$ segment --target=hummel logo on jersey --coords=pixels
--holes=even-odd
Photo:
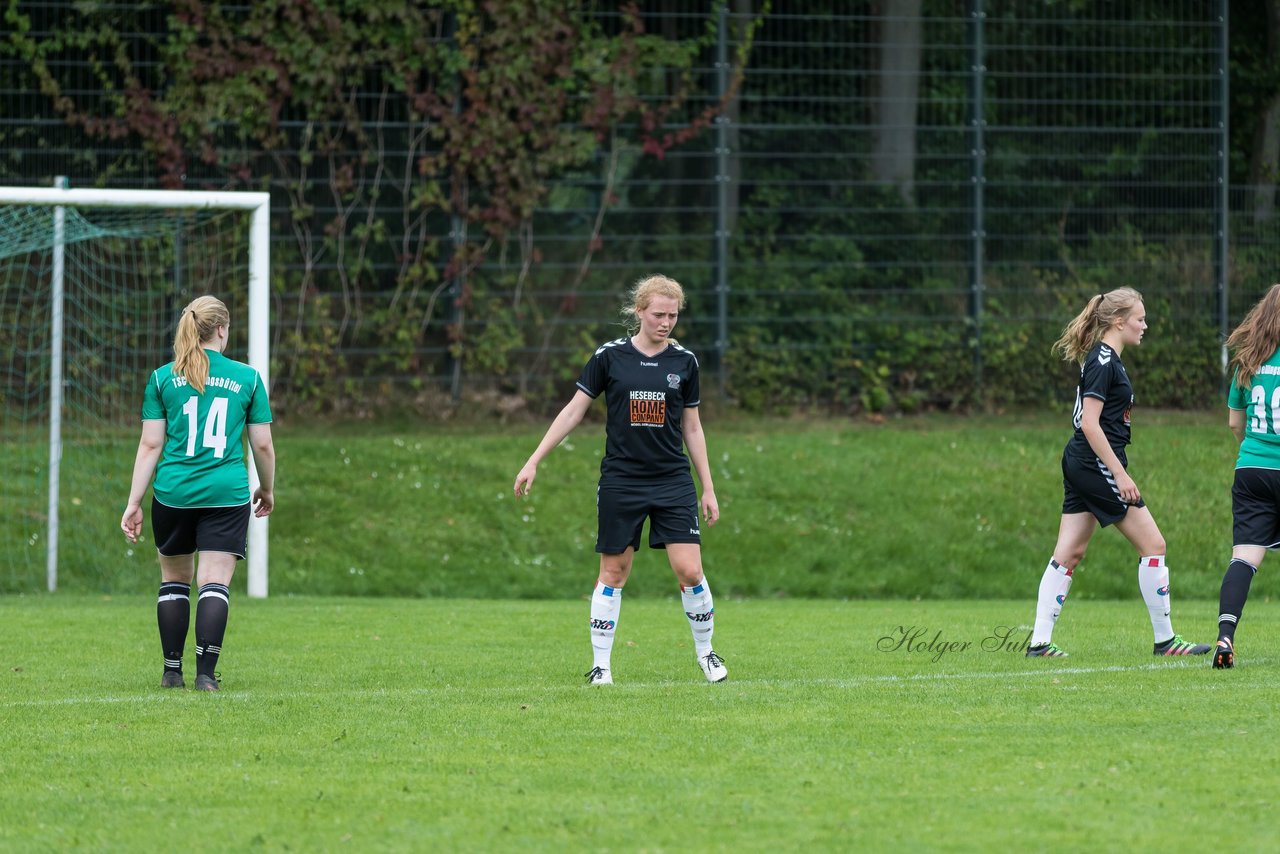
[[[1099,364],[1104,365],[1109,364],[1113,355],[1113,351],[1104,345],[1099,352],[1098,360]]]
[[[638,363],[642,366],[647,367],[657,367],[659,363],[655,362],[647,362],[642,360]]]

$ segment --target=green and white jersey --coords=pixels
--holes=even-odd
[[[266,424],[272,421],[267,393],[257,371],[250,366],[227,358],[218,352],[206,349],[210,365],[203,395],[196,392],[183,377],[174,374],[172,362],[154,371],[145,388],[141,419],[166,421],[166,439],[152,489],[156,499],[167,506],[179,508],[240,506],[250,500],[242,440],[245,424]]]
[[[1233,378],[1228,398],[1229,409],[1245,411],[1245,436],[1240,446],[1236,467],[1280,469],[1280,350],[1277,350],[1250,379],[1249,386],[1242,389]]]

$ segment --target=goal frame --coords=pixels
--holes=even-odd
[[[49,473],[49,531],[47,539],[47,582],[50,593],[57,589],[59,479],[62,450],[61,428],[63,371],[63,275],[62,209],[68,207],[117,208],[155,208],[169,210],[215,209],[240,210],[251,212],[248,254],[248,363],[257,370],[266,388],[270,388],[269,355],[270,194],[265,192],[101,189],[69,189],[61,187],[0,187],[0,204],[54,207],[55,244],[53,248],[51,334]],[[247,562],[247,593],[252,598],[266,598],[268,591],[268,519],[250,516]],[[251,493],[260,485],[255,465],[247,465]]]

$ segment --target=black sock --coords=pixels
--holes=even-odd
[[[229,591],[226,585],[211,583],[200,586],[195,623],[197,674],[214,676],[227,623],[229,607]]]
[[[159,589],[157,604],[157,617],[165,670],[181,672],[183,653],[190,620],[190,606],[189,599],[190,585],[178,582],[163,582]]]
[[[1246,602],[1253,576],[1257,568],[1243,560],[1233,559],[1230,563],[1223,579],[1220,594],[1219,636],[1234,640],[1234,633]]]

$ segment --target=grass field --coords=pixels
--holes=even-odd
[[[1054,636],[1072,658],[1028,661],[1019,650],[1034,603],[1025,601],[717,601],[717,646],[731,669],[729,682],[707,686],[694,664],[688,626],[675,599],[629,600],[621,613],[612,688],[587,687],[581,675],[589,666],[585,602],[234,597],[218,695],[160,690],[153,597],[0,596],[0,849],[18,851],[191,849],[196,851],[661,850],[700,851],[858,850],[1135,851],[1261,850],[1274,844],[1280,684],[1280,606],[1261,600],[1262,575],[1240,631],[1240,667],[1213,672],[1204,658],[1170,661],[1152,658],[1150,624],[1137,592],[1127,602],[1070,601]],[[1175,626],[1190,639],[1208,640],[1214,628],[1216,602],[1175,601]],[[1012,626],[1012,649],[994,640]]]
[[[1069,412],[1051,416],[920,417],[875,424],[845,420],[706,419],[722,522],[704,533],[704,553],[713,589],[738,596],[808,598],[1032,598],[1055,540],[1062,499],[1060,456],[1069,432]],[[546,426],[350,425],[278,427],[275,438],[278,455],[277,509],[271,520],[271,590],[273,594],[542,599],[576,598],[594,580],[595,490],[604,437],[598,424],[584,425],[543,461],[531,497],[516,501],[511,483]],[[1166,537],[1175,596],[1215,598],[1230,552],[1230,489],[1234,456],[1223,413],[1138,413],[1130,468]],[[150,593],[158,579],[148,523],[145,543],[132,548],[118,532],[137,436],[64,449],[60,589],[83,593]],[[18,509],[0,516],[0,592],[35,592],[44,589],[47,448],[37,440],[5,444],[14,472],[0,480],[0,506]],[[1126,599],[1136,592],[1136,554],[1115,530],[1098,535],[1077,574],[1072,596],[1078,598]],[[670,595],[673,586],[664,556],[642,548],[628,592],[631,596]],[[243,591],[245,573],[239,572],[232,588]]]

